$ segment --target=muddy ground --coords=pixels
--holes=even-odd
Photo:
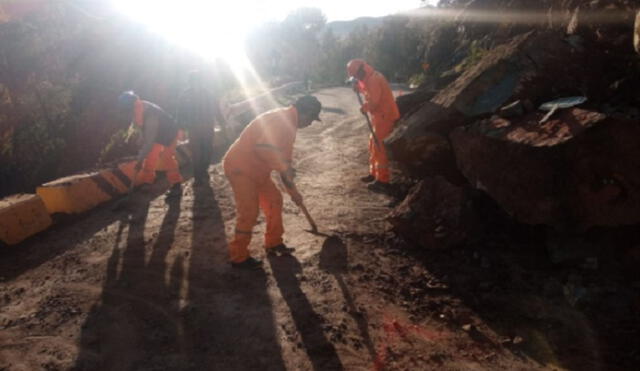
[[[133,211],[113,212],[109,204],[0,253],[0,370],[492,370],[618,370],[633,369],[640,361],[638,341],[640,302],[638,277],[619,267],[620,259],[598,260],[598,267],[552,265],[539,234],[496,220],[482,237],[454,250],[432,251],[409,246],[394,236],[384,218],[394,200],[388,196],[369,192],[357,179],[366,173],[367,132],[352,92],[344,87],[317,92],[324,106],[322,121],[298,133],[295,156],[299,188],[323,235],[310,234],[304,216],[290,200],[285,200],[285,243],[297,249],[291,257],[265,258],[261,245],[264,223],[255,228],[252,255],[265,259],[264,269],[250,272],[233,270],[227,263],[227,243],[233,231],[234,207],[231,191],[218,165],[211,167],[211,188],[193,188],[189,180],[181,200],[166,204],[162,196],[163,182],[150,194],[135,194]],[[487,221],[500,213],[488,212]]]

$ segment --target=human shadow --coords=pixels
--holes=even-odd
[[[149,230],[157,214],[164,211],[164,206],[136,204],[136,212],[121,226],[118,237],[127,234],[125,247],[119,248],[119,241],[107,265],[106,278],[101,300],[92,310],[83,327],[80,343],[80,352],[74,370],[285,370],[272,319],[271,303],[266,290],[266,275],[264,271],[248,272],[232,272],[227,263],[227,248],[223,219],[211,187],[199,187],[194,190],[194,202],[191,216],[189,207],[181,209],[181,199],[170,200],[156,237]],[[190,226],[183,221],[192,219],[191,245],[182,242],[187,239],[182,232]],[[181,230],[179,241],[176,237],[176,229]],[[151,233],[152,243],[144,243]]]
[[[328,236],[325,240],[321,249],[319,267],[323,270],[333,275],[338,283],[348,308],[348,312],[356,322],[365,346],[370,355],[373,363],[377,357],[374,345],[368,330],[368,323],[362,312],[356,307],[354,299],[349,290],[343,276],[347,272],[348,266],[348,254],[347,247],[343,241],[338,236]]]
[[[225,229],[222,214],[211,188],[207,186],[194,188],[192,244],[189,258],[188,289],[186,295],[187,305],[181,310],[184,326],[184,336],[189,359],[195,370],[286,370],[281,349],[277,340],[271,302],[267,292],[267,276],[263,270],[251,271],[233,271],[228,262],[228,246],[225,236]]]
[[[180,289],[184,274],[183,263],[180,255],[174,259],[167,278],[167,255],[173,244],[175,228],[180,214],[180,199],[171,201],[164,216],[156,239],[150,244],[146,243],[144,234],[149,215],[151,197],[144,200],[138,200],[127,224],[121,223],[112,254],[107,264],[106,276],[101,299],[93,308],[84,324],[80,342],[80,350],[74,370],[136,370],[170,365],[174,369],[180,369],[187,361],[180,356],[180,325],[175,298]],[[125,227],[127,227],[126,246],[120,247],[120,240]]]
[[[294,256],[288,255],[277,257],[268,256],[269,261],[275,278],[282,295],[288,306],[314,370],[320,371],[329,370],[342,370],[343,366],[332,343],[325,336],[322,328],[323,318],[316,313],[301,288],[296,274],[303,272],[300,263]]]

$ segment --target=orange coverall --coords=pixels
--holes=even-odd
[[[140,182],[150,184],[155,181],[155,171],[161,158],[166,167],[166,174],[168,182],[172,185],[183,182],[182,176],[179,171],[179,165],[175,158],[177,141],[179,135],[179,131],[172,118],[165,113],[161,108],[149,102],[139,100],[135,103],[134,110],[134,120],[135,124],[141,127],[143,132],[143,144],[138,156],[138,161],[144,160],[142,169],[138,176]]]
[[[365,75],[363,79],[358,82],[358,87],[365,97],[365,102],[363,105],[363,110],[371,115],[373,129],[380,143],[379,148],[375,143],[374,137],[370,135],[369,148],[370,155],[369,160],[370,165],[369,172],[377,181],[389,184],[390,180],[389,163],[383,141],[389,136],[394,127],[394,123],[401,117],[391,90],[386,78],[372,67],[365,63],[364,68]]]
[[[272,171],[284,172],[290,167],[293,148],[298,126],[298,116],[296,108],[292,107],[277,109],[260,115],[249,124],[230,148],[223,159],[223,167],[234,193],[237,213],[235,235],[229,246],[230,252],[230,261],[240,263],[249,257],[248,247],[252,236],[252,230],[256,223],[260,207],[264,213],[266,218],[266,231],[264,241],[265,248],[271,248],[281,244],[284,231],[282,220],[282,211],[283,201],[282,196],[270,177]]]

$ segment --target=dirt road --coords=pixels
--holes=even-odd
[[[285,242],[296,249],[294,256],[266,259],[261,248],[262,221],[253,233],[252,254],[265,259],[264,270],[250,272],[233,270],[227,263],[227,242],[233,231],[234,207],[231,191],[218,165],[211,168],[212,187],[193,189],[189,181],[182,199],[166,205],[159,191],[152,195],[135,194],[136,211],[131,215],[102,207],[67,225],[60,226],[0,255],[0,370],[369,370],[538,369],[544,364],[503,344],[500,337],[442,283],[439,275],[411,259],[385,231],[388,197],[368,192],[358,179],[366,173],[367,129],[360,115],[352,91],[342,87],[317,92],[324,106],[321,122],[299,132],[295,152],[299,188],[324,237],[310,234],[303,214],[285,197]]]

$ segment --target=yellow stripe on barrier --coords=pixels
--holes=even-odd
[[[70,176],[47,183],[37,187],[36,192],[41,198],[50,214],[59,213],[66,213],[70,214],[81,213],[128,191],[131,180],[134,176],[135,161],[120,163],[116,169],[107,169],[93,173]],[[181,167],[190,162],[190,152],[186,144],[181,144],[175,155]],[[135,185],[141,185],[139,176]],[[163,167],[159,166],[157,170],[162,171]]]
[[[45,184],[37,188],[36,192],[42,199],[47,209],[50,214],[59,213],[81,213],[127,192],[135,171],[135,161],[129,161],[119,164],[117,168],[103,170],[96,173],[76,175],[60,179]],[[142,184],[138,178],[136,185]]]
[[[47,209],[50,214],[59,213],[81,213],[127,192],[134,173],[135,161],[130,161],[119,164],[117,168],[103,170],[95,173],[76,175],[56,180],[38,187],[36,192],[42,199]],[[142,183],[137,179],[136,185]]]
[[[0,240],[9,245],[14,245],[35,234],[49,227],[53,223],[41,198],[37,195],[31,194],[19,194],[10,196],[0,200]]]
[[[47,209],[50,214],[59,213],[66,213],[70,214],[83,212],[88,210],[103,202],[110,200],[113,196],[101,189],[99,181],[101,178],[99,173],[91,173],[71,176],[56,180],[37,187],[36,192],[42,199]]]

